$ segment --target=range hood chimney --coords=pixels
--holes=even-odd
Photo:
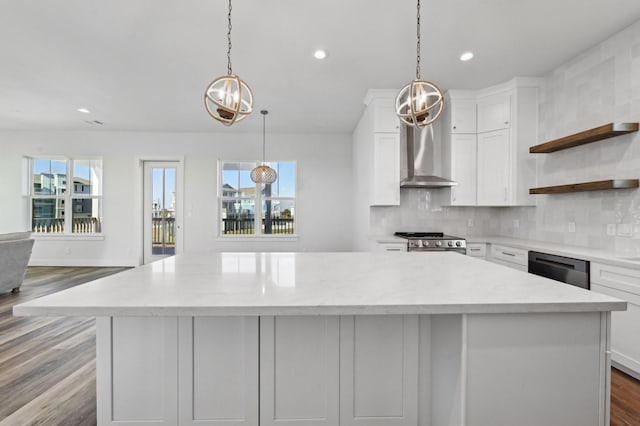
[[[457,182],[441,177],[442,165],[441,147],[434,136],[434,131],[433,124],[422,128],[404,127],[404,139],[406,148],[407,166],[407,178],[402,180],[400,184],[400,188],[439,188],[455,186]]]

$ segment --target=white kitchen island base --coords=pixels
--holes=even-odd
[[[626,309],[624,301],[451,252],[351,253],[232,253],[182,254],[14,306],[14,315],[91,316],[97,317],[97,370],[98,422],[100,426],[117,425],[409,426],[608,426],[610,312]]]
[[[608,329],[610,312],[579,312],[571,313],[525,313],[495,314],[193,317],[99,317],[97,321],[98,419],[99,425],[250,425],[441,426],[608,425],[609,377]]]

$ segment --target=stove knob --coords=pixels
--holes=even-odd
[[[460,247],[461,246],[461,242],[459,241],[457,241],[456,244],[457,247]]]
[[[426,240],[422,241],[422,242],[424,246],[424,247],[428,247],[429,245],[429,241],[427,240]]]
[[[452,247],[453,246],[453,242],[451,241],[449,241],[448,244],[449,247]]]
[[[441,241],[436,241],[435,245],[439,247],[443,244],[442,243]]]

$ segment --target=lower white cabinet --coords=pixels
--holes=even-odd
[[[473,257],[484,258],[482,259],[486,258],[486,252],[487,244],[485,243],[467,243],[467,255]]]
[[[526,250],[508,246],[496,244],[491,244],[490,256],[487,258],[492,262],[496,263],[526,272],[528,271],[528,251]]]
[[[340,320],[340,426],[417,426],[418,410],[418,329],[418,316],[388,315],[386,316],[343,316]]]
[[[584,425],[599,426],[607,425],[606,388],[610,372],[606,351],[609,313],[576,313],[403,315],[216,317],[97,317],[97,408],[99,425],[128,426],[140,425],[285,426],[483,426],[491,425],[548,426]],[[622,323],[614,321],[614,337]]]
[[[374,251],[398,252],[407,252],[407,241],[401,242],[375,242],[373,247]]]
[[[627,301],[627,311],[612,311],[611,322],[611,356],[612,362],[615,366],[640,379],[640,339],[639,335],[640,327],[640,270],[631,269],[591,262],[590,280],[591,290]]]
[[[281,316],[279,317],[261,317],[260,328],[260,426],[286,425],[291,426],[320,425],[338,425],[339,411],[339,318],[334,316]]]
[[[248,426],[258,424],[258,317],[187,317],[179,319],[179,413],[180,425],[227,426]]]

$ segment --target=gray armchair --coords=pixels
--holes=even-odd
[[[10,291],[14,293],[18,292],[24,278],[34,242],[30,236],[31,232],[16,232],[18,233],[0,234],[0,293],[4,293]]]

